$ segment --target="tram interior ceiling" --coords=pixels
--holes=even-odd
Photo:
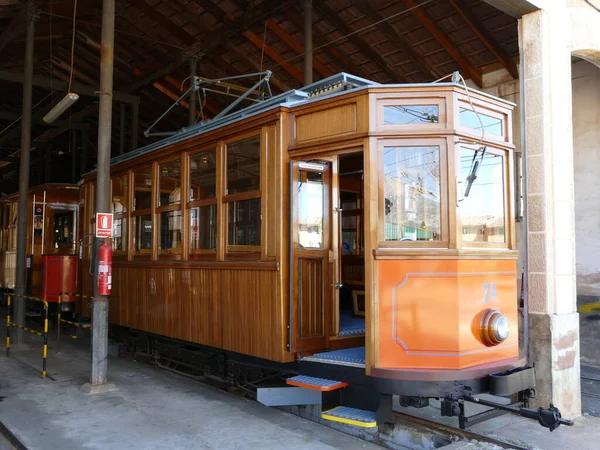
[[[400,394],[408,405],[424,405],[427,398],[444,398],[446,411],[465,422],[464,404],[491,390],[490,373],[509,384],[515,410],[551,429],[565,423],[557,409],[526,409],[534,395],[533,370],[527,363],[527,305],[518,303],[519,256],[517,251],[515,161],[519,148],[513,133],[513,102],[487,94],[486,77],[501,70],[504,82],[518,80],[518,20],[488,0],[330,0],[301,2],[290,0],[175,1],[139,0],[116,2],[113,93],[99,90],[102,1],[84,0],[36,3],[18,0],[0,3],[0,219],[3,287],[10,287],[14,249],[21,140],[25,23],[34,16],[31,142],[28,243],[34,261],[28,284],[35,292],[45,292],[42,256],[58,256],[61,271],[76,266],[77,278],[55,290],[94,294],[95,228],[99,113],[100,99],[112,94],[110,210],[113,214],[113,297],[109,322],[116,330],[134,329],[146,334],[148,350],[170,347],[157,336],[281,364],[299,362],[306,374],[335,374],[340,360],[371,380],[359,387],[370,393],[364,402],[345,406],[382,410],[385,395]],[[442,308],[425,307],[427,294],[452,293]],[[165,292],[177,298],[163,319],[142,312],[163,310]],[[68,307],[74,314],[92,315],[88,303],[73,301]],[[425,373],[446,371],[457,377],[433,380]],[[412,298],[407,306],[396,302],[400,288]],[[226,379],[227,365],[219,359],[219,368]],[[415,328],[409,337],[398,331]],[[415,370],[411,380],[402,373]]]

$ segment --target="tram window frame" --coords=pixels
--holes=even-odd
[[[448,128],[448,104],[453,104],[448,95],[435,95],[417,98],[404,96],[392,97],[379,95],[377,101],[377,128],[382,131],[388,132],[394,130],[409,130],[413,131],[416,129],[421,130],[444,129]],[[438,111],[437,122],[398,123],[385,123],[385,114],[386,108],[395,107],[399,107],[408,108],[418,106],[427,106],[436,107]]]
[[[221,170],[223,195],[222,199],[223,211],[220,217],[223,217],[224,223],[221,228],[224,234],[222,238],[226,244],[225,246],[227,257],[246,257],[255,256],[259,259],[263,244],[263,239],[262,235],[263,223],[262,211],[263,207],[262,190],[264,171],[263,164],[267,138],[265,129],[259,129],[236,137],[223,142],[223,166]],[[231,194],[228,193],[228,153],[230,145],[240,142],[252,139],[257,137],[259,141],[258,164],[259,172],[257,176],[259,184],[259,189],[238,192]],[[242,202],[249,202],[252,200],[258,200],[258,207],[259,217],[254,236],[258,238],[258,245],[230,244],[230,205],[238,205]],[[251,208],[248,203],[247,208]]]
[[[504,242],[483,242],[463,241],[463,228],[461,212],[461,193],[457,191],[457,203],[456,224],[457,244],[458,248],[487,248],[510,249],[514,247],[513,240],[513,229],[511,224],[514,223],[514,214],[511,185],[512,176],[513,152],[488,145],[486,147],[486,155],[491,154],[502,157],[502,164],[503,172],[502,177],[503,187],[504,235]],[[463,143],[458,143],[455,148],[455,169],[458,181],[462,181],[461,170],[461,149],[465,148],[473,151],[473,145],[468,146]],[[477,180],[470,189],[477,189]],[[481,172],[478,170],[478,179],[481,180]],[[466,184],[462,187],[466,190]]]
[[[145,164],[135,168],[131,172],[131,185],[130,189],[132,202],[132,208],[130,208],[129,219],[131,223],[131,235],[129,239],[131,243],[132,253],[134,259],[152,259],[154,248],[155,222],[153,217],[156,192],[157,192],[155,178],[157,163]],[[136,209],[135,204],[135,196],[136,188],[135,181],[137,174],[150,169],[150,178],[151,182],[150,187],[151,198],[147,208],[141,209]],[[150,248],[136,248],[138,239],[137,233],[135,225],[138,217],[149,216],[151,225],[150,244]]]
[[[484,132],[483,137],[486,141],[493,141],[503,143],[512,142],[512,125],[509,120],[509,115],[501,110],[491,109],[487,106],[479,103],[477,99],[470,99],[464,95],[459,95],[455,102],[455,129],[460,132],[476,137],[478,139],[482,139],[482,133],[480,128],[472,128],[462,123],[461,118],[461,114],[463,109],[476,115],[484,116],[491,119],[495,119],[500,121],[501,134],[489,132]],[[479,125],[479,119],[475,116],[475,123]]]
[[[116,236],[112,238],[113,254],[115,257],[126,256],[129,252],[130,231],[129,224],[130,222],[129,217],[131,201],[131,191],[132,179],[130,171],[126,171],[111,178],[111,210],[113,213],[113,229],[121,219],[122,247],[120,250],[115,248]],[[115,179],[126,179],[126,185],[121,191],[121,193],[115,192]],[[120,203],[123,207],[123,211],[119,213],[115,211],[115,203]]]
[[[165,257],[174,256],[180,257],[183,253],[184,239],[183,240],[184,232],[183,210],[182,206],[183,202],[182,195],[184,180],[185,167],[184,160],[184,154],[179,154],[178,157],[161,160],[156,163],[156,169],[153,179],[154,181],[153,186],[155,193],[155,198],[152,202],[154,209],[154,219],[153,224],[157,233],[155,246],[156,245],[158,257],[164,259]],[[179,200],[175,202],[164,205],[161,204],[161,183],[163,166],[177,162],[179,163],[179,186],[175,189],[179,189]],[[162,233],[162,221],[165,214],[167,221],[175,223],[178,217],[179,227],[179,246],[174,248],[170,247],[163,248],[161,243]],[[179,214],[177,218],[177,211]]]
[[[449,167],[448,162],[453,156],[448,154],[454,150],[449,141],[450,137],[445,138],[399,139],[380,139],[377,146],[378,156],[379,181],[378,194],[378,248],[407,249],[416,248],[430,248],[445,249],[450,248],[451,240],[449,198],[449,188],[448,181],[453,175],[453,170]],[[438,240],[386,240],[385,235],[385,161],[385,152],[387,148],[413,148],[415,147],[438,147],[439,151],[440,187],[440,236]]]
[[[216,259],[218,251],[221,236],[220,229],[219,203],[220,189],[219,182],[222,171],[222,145],[214,144],[205,146],[199,149],[195,149],[187,155],[188,159],[187,179],[188,183],[188,195],[186,199],[185,217],[183,218],[185,225],[189,231],[189,237],[188,241],[189,253],[188,259],[192,260],[209,259]],[[213,153],[215,161],[214,174],[214,191],[211,196],[192,196],[195,188],[192,184],[192,175],[194,158]],[[214,249],[210,248],[193,248],[194,236],[193,211],[197,209],[205,208],[213,207],[215,223],[208,230],[208,234],[214,234]],[[198,228],[197,232],[199,235],[197,240],[201,241],[207,237],[199,238],[206,230]]]

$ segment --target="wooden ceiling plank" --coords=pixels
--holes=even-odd
[[[26,8],[20,11],[16,14],[8,25],[0,35],[0,52],[17,37],[22,34],[26,26],[26,22],[25,18],[26,14]]]
[[[194,40],[192,36],[182,28],[171,22],[171,20],[149,5],[143,0],[138,0],[131,5],[138,10],[151,20],[156,23],[170,34],[174,36],[185,45],[191,44]],[[145,32],[148,34],[146,29]]]
[[[385,34],[389,41],[393,43],[406,53],[429,79],[424,81],[434,80],[439,78],[439,74],[437,74],[431,65],[414,47],[393,25],[386,21],[381,22],[385,18],[373,7],[367,2],[356,5],[375,23],[382,22],[377,25],[384,34]]]
[[[412,12],[423,25],[436,39],[450,55],[464,70],[467,78],[469,78],[473,80],[477,86],[482,87],[482,76],[481,72],[471,64],[468,60],[457,48],[454,44],[421,7],[413,0],[403,0],[403,2],[407,8],[410,8]]]
[[[518,79],[519,75],[518,69],[516,63],[502,47],[498,41],[494,37],[483,25],[466,5],[460,0],[448,0],[471,29],[494,55],[498,60],[506,69],[514,79]]]
[[[171,63],[164,65],[162,69],[154,71],[131,86],[127,92],[133,92],[175,71],[179,66],[192,57],[215,50],[232,38],[256,24],[261,22],[287,8],[293,0],[265,0],[261,4],[254,8],[248,13],[230,22],[226,28],[218,32],[210,39],[200,39],[182,51]]]
[[[407,81],[405,77],[397,72],[393,66],[373,49],[371,45],[361,39],[354,29],[353,29],[339,16],[338,12],[333,10],[323,2],[316,2],[313,6],[320,14],[322,18],[332,23],[334,27],[344,35],[348,36],[347,39],[364,54],[366,55],[391,76],[394,81],[405,82]]]
[[[299,43],[280,26],[274,21],[271,20],[267,22],[267,29],[270,31],[299,55],[304,55],[304,46]],[[322,76],[326,78],[335,74],[329,69],[319,60],[317,56],[313,54],[313,68]]]

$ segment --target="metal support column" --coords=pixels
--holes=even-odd
[[[304,85],[310,85],[313,81],[313,50],[312,27],[312,0],[305,0],[304,3],[304,71]]]
[[[132,104],[132,115],[131,120],[132,118],[131,127],[131,151],[136,150],[138,146],[138,128],[139,108],[139,104]]]
[[[115,0],[103,0],[101,46],[99,119],[96,200],[96,212],[109,213],[111,137],[114,49]],[[108,329],[108,296],[98,296],[98,256],[96,260],[92,324],[92,371],[90,383],[92,387],[107,384]],[[97,250],[101,244],[100,239],[97,239]]]
[[[121,102],[120,107],[120,125],[119,136],[120,140],[119,144],[119,155],[123,155],[125,151],[126,131],[126,104]]]
[[[196,123],[197,118],[196,115],[196,104],[197,94],[195,89],[195,80],[197,68],[197,62],[196,58],[192,58],[189,60],[190,68],[190,84],[194,89],[190,92],[189,105],[189,124],[190,126]]]
[[[34,2],[30,0],[28,6],[25,57],[23,84],[23,92],[21,136],[20,168],[17,231],[17,243],[15,293],[21,295],[25,294],[27,228],[28,216],[28,199],[30,164],[31,138],[32,94],[33,68],[34,40],[36,12]],[[14,313],[16,325],[25,326],[25,302],[23,298],[16,297]],[[15,343],[21,343],[23,339],[22,329],[17,328]]]

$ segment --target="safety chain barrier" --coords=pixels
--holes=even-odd
[[[35,335],[42,337],[44,341],[43,346],[42,373],[42,378],[46,377],[48,346],[48,318],[49,310],[47,301],[38,297],[29,296],[17,294],[8,294],[8,310],[6,322],[7,323],[6,330],[6,354],[8,358],[10,354],[10,327],[12,326],[18,328]],[[19,298],[43,303],[44,307],[44,326],[43,331],[34,330],[24,326],[15,323],[11,321],[11,312],[12,298]]]
[[[73,297],[93,300],[94,297],[76,293],[62,292],[58,295],[58,303],[57,326],[57,342],[56,351],[58,352],[60,349],[60,343],[61,329],[60,324],[63,323],[69,324],[76,327],[91,330],[92,326],[91,324],[82,324],[64,319],[61,316],[62,310],[62,306],[63,298]],[[73,335],[67,335],[73,339],[77,339],[77,336]]]

